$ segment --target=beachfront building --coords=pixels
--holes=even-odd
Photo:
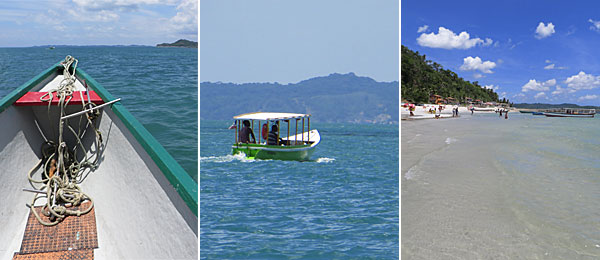
[[[458,105],[459,103],[460,102],[456,99],[452,97],[448,97],[445,99],[445,103],[447,104]]]
[[[434,94],[431,94],[429,98],[429,103],[434,104],[445,104],[445,100],[442,97],[442,96]]]

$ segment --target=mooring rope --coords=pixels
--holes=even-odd
[[[92,210],[94,204],[92,199],[77,185],[82,183],[85,178],[84,173],[87,169],[88,173],[96,169],[99,159],[99,151],[102,141],[101,134],[95,126],[94,121],[99,115],[99,111],[91,111],[80,117],[78,131],[73,129],[66,119],[61,119],[65,114],[65,110],[75,90],[77,60],[71,56],[67,56],[63,62],[63,78],[56,89],[51,89],[39,99],[48,103],[48,115],[50,120],[50,108],[54,92],[59,99],[59,109],[60,107],[58,142],[48,140],[44,142],[41,148],[42,157],[38,162],[28,173],[28,178],[35,190],[31,191],[36,193],[31,203],[28,205],[39,222],[46,226],[52,226],[57,224],[69,215],[79,216]],[[96,149],[93,155],[88,156],[88,152],[83,145],[82,139],[90,126],[94,129],[96,137],[95,141]],[[52,222],[45,222],[33,208],[36,201],[41,198],[46,198],[46,202],[41,211]],[[63,138],[65,125],[75,137],[76,143],[72,149],[68,149],[67,145]],[[75,210],[69,209],[79,205],[85,201],[90,201],[90,206],[83,210]],[[83,109],[91,108],[96,105],[85,100],[80,92]],[[32,175],[42,166],[41,180],[35,180]],[[84,152],[82,161],[77,161],[77,151]],[[82,116],[86,118],[86,123],[82,134],[81,127]],[[73,65],[73,75],[69,70]],[[35,184],[43,184],[36,188]]]

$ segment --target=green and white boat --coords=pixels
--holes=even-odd
[[[263,159],[288,160],[305,161],[310,159],[321,139],[319,132],[316,129],[310,130],[310,114],[285,113],[257,112],[238,115],[234,117],[235,123],[231,128],[235,128],[235,142],[232,147],[232,154],[243,154],[250,159]],[[260,133],[255,135],[256,139],[249,142],[242,142],[243,138],[240,134],[244,125],[244,121],[246,121],[253,133]],[[268,135],[274,124],[278,127],[276,132],[277,136],[276,141],[268,143]],[[262,130],[259,132],[255,131],[255,127]]]
[[[77,61],[69,56],[65,60],[54,65],[0,99],[0,226],[0,259],[43,259],[60,256],[67,259],[109,259],[197,259],[198,255],[198,207],[197,184],[130,112],[102,86],[77,66]],[[82,201],[70,202],[75,193],[73,186],[81,190]],[[87,209],[77,213],[77,207]],[[62,216],[51,215],[54,210]]]

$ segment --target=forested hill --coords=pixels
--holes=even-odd
[[[458,76],[455,72],[445,69],[439,64],[430,60],[426,60],[426,55],[421,55],[417,52],[414,52],[403,45],[401,47],[401,89],[402,99],[408,100],[419,103],[428,102],[430,94],[436,94],[444,97],[453,97],[463,102],[465,97],[481,100],[485,102],[492,101],[498,101],[498,94],[491,89],[487,89],[479,85],[477,81],[471,83]]]
[[[398,123],[399,93],[399,81],[387,82],[378,82],[368,77],[357,76],[353,73],[342,74],[334,73],[327,76],[317,77],[294,83],[287,84],[271,83],[246,83],[242,84],[213,82],[200,82],[200,118],[208,120],[231,120],[233,116],[245,113],[261,111],[266,112],[278,112],[309,113],[316,122],[344,122],[367,123]]]

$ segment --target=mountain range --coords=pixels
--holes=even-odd
[[[294,83],[287,84],[271,83],[245,83],[241,84],[216,82],[200,82],[200,120],[230,120],[236,115],[252,112],[278,112],[307,113],[312,115],[312,119],[316,122],[340,122],[398,124],[399,92],[399,82],[378,82],[368,77],[357,76],[353,73],[342,74],[334,73],[327,76],[317,77]]]

